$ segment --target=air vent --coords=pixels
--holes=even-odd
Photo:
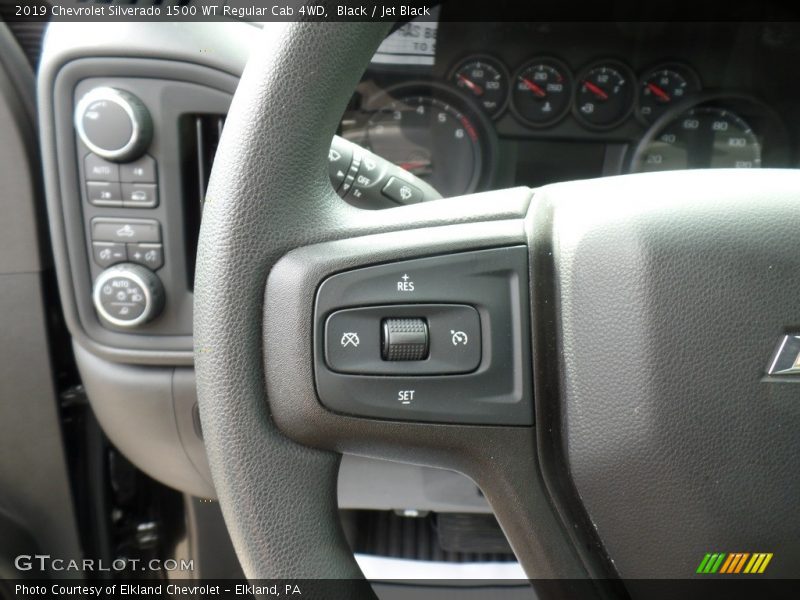
[[[212,167],[222,131],[225,121],[225,115],[196,115],[194,119],[194,123],[196,142],[196,153],[199,193],[198,202],[201,208],[204,202]]]
[[[216,152],[225,120],[225,115],[215,114],[190,114],[181,119],[182,157],[182,170],[184,197],[185,233],[187,257],[187,268],[190,288],[193,288],[194,273],[198,238],[201,218],[211,172]]]

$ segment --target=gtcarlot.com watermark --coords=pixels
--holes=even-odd
[[[20,555],[16,557],[14,563],[17,570],[24,572],[36,571],[45,572],[116,572],[149,571],[155,572],[168,571],[194,571],[194,560],[178,559],[156,559],[144,560],[136,558],[118,558],[110,562],[99,559],[72,559],[56,558],[46,554],[37,554],[33,555]]]

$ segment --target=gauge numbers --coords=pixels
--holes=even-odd
[[[513,80],[512,95],[513,109],[517,116],[526,123],[535,127],[547,126],[556,122],[562,118],[569,109],[572,91],[572,83],[567,67],[558,61],[549,58],[535,60],[522,67],[515,75]]]
[[[633,75],[624,64],[608,61],[595,64],[585,69],[577,79],[574,112],[577,118],[584,124],[591,128],[600,129],[612,128],[625,120],[631,112],[633,105]]]
[[[666,124],[641,151],[632,168],[638,172],[701,168],[759,168],[761,164],[761,144],[750,126],[740,117],[731,111],[720,108],[704,106],[691,109]]]
[[[490,117],[498,116],[505,106],[508,92],[508,76],[503,66],[498,62],[488,57],[474,57],[464,61],[453,72],[451,80],[461,91],[474,100],[483,111]]]

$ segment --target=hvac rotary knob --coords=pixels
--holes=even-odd
[[[85,145],[94,153],[106,159],[121,162],[134,160],[143,154],[151,142],[153,129],[152,121],[149,112],[140,99],[127,91],[110,87],[97,87],[85,94],[78,103],[75,112],[75,126],[79,136]]]
[[[142,266],[129,263],[123,263],[109,268],[102,272],[95,282],[93,294],[93,299],[96,310],[103,320],[118,327],[131,328],[141,325],[155,318],[162,310],[165,297],[162,283],[155,273]]]

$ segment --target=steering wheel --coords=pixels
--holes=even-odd
[[[332,191],[327,171],[329,145],[347,101],[388,27],[373,23],[267,25],[261,44],[252,54],[232,104],[213,169],[200,236],[195,289],[195,347],[201,417],[214,483],[235,548],[248,578],[362,578],[338,521],[335,486],[341,452],[454,469],[472,478],[485,494],[526,573],[533,579],[695,578],[705,553],[772,553],[766,576],[790,573],[800,556],[800,516],[795,505],[800,493],[800,403],[792,375],[765,372],[785,335],[800,323],[799,176],[795,171],[705,171],[634,175],[558,184],[539,189],[516,188],[377,211],[354,209]],[[515,380],[516,405],[506,408],[516,417],[479,419],[469,392],[437,400],[453,416],[403,417],[396,397],[358,397],[365,411],[338,409],[321,402],[319,353],[325,334],[319,296],[330,277],[368,267],[501,248],[524,248],[523,270],[514,273],[522,299],[509,326],[503,313],[481,313],[485,363]],[[507,363],[493,355],[505,325],[519,343]],[[465,278],[458,291],[466,305],[477,292]],[[482,270],[480,252],[467,262]],[[591,587],[603,595],[610,587],[599,583]]]

